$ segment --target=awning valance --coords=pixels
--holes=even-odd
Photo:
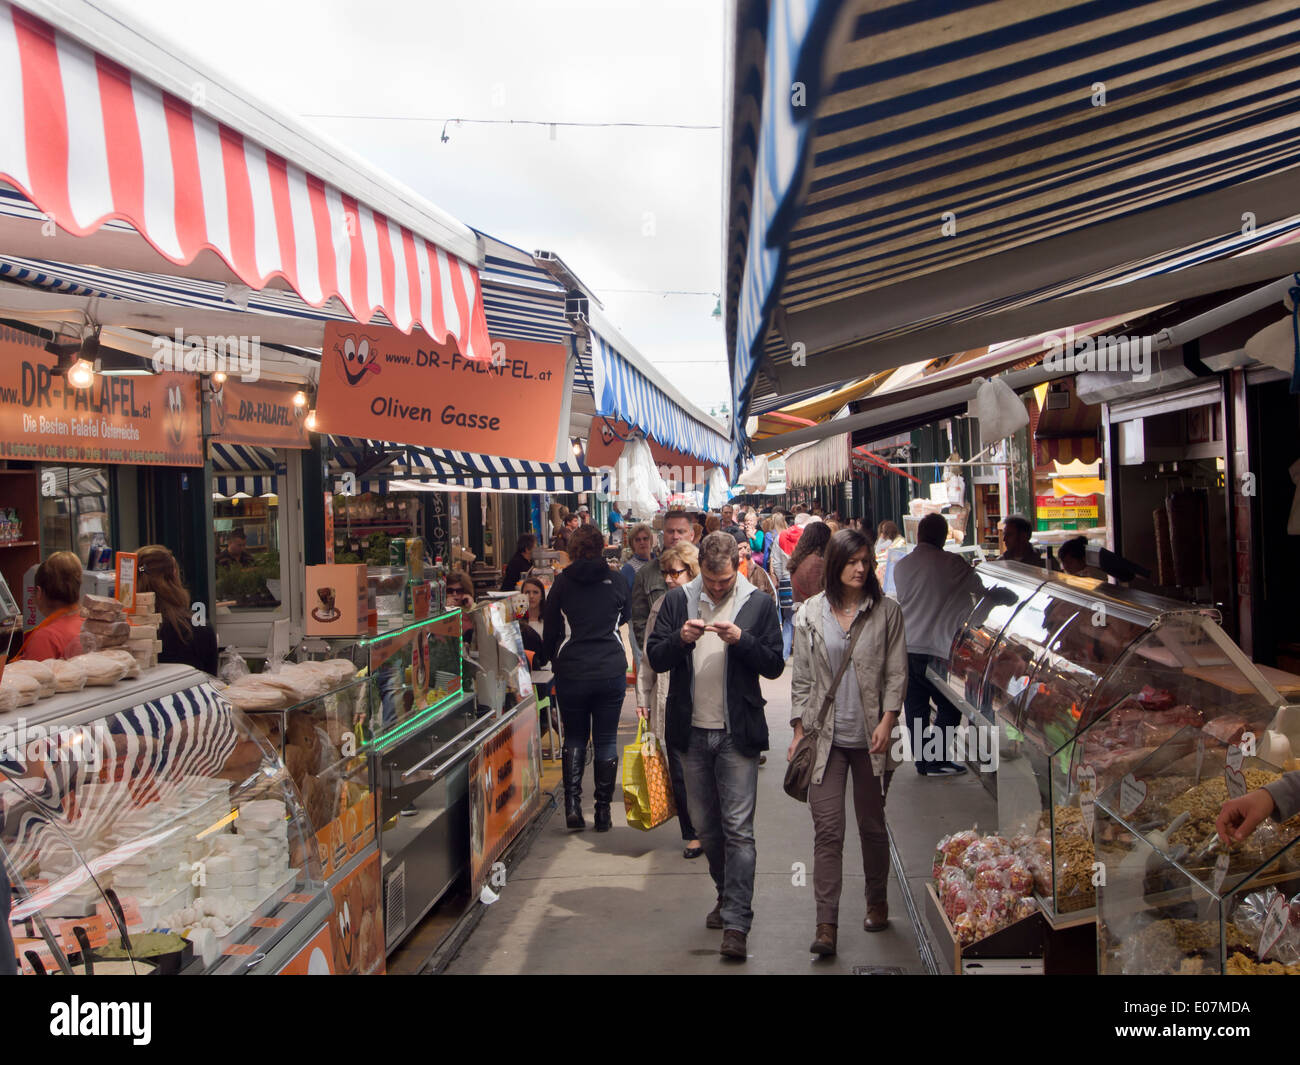
[[[276,454],[273,449],[242,445],[221,444],[214,441],[209,444],[213,468],[213,488],[215,493],[227,497],[232,497],[239,493],[252,497],[258,497],[278,491]]]
[[[448,491],[493,490],[526,493],[586,492],[601,490],[600,476],[575,459],[561,463],[542,463],[456,451],[407,446],[333,435],[329,440],[333,454],[330,470],[334,476],[363,467],[357,491],[383,491],[386,483],[396,480],[436,482],[446,486]],[[390,463],[376,467],[373,461],[387,454],[392,456]]]
[[[852,469],[849,433],[832,436],[785,454],[785,476],[787,488],[841,484],[850,479]]]
[[[616,417],[640,429],[662,445],[729,469],[732,461],[732,446],[721,433],[706,426],[657,386],[601,335],[592,330],[590,338],[594,379],[593,390],[598,414]]]
[[[254,109],[214,80],[202,79],[213,106],[193,104],[78,38],[92,38],[93,9],[80,19],[66,13],[59,29],[14,5],[0,1],[0,176],[13,183],[62,230],[85,237],[114,219],[127,222],[170,264],[191,264],[205,249],[215,252],[243,283],[260,290],[281,277],[313,307],[337,297],[357,320],[367,324],[379,311],[405,333],[418,324],[440,343],[452,335],[467,356],[489,358],[491,353],[476,262],[477,246],[466,227],[414,205],[412,196],[324,153],[320,145],[261,105]],[[263,119],[264,129],[250,130],[213,117],[217,99],[235,101]],[[115,15],[116,52],[124,55],[149,44],[143,34]],[[61,27],[76,24],[78,36]]]

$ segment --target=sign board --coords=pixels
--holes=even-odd
[[[0,458],[37,461],[176,466],[203,466],[199,377],[176,373],[130,376],[96,376],[91,388],[71,388],[64,375],[56,372],[57,356],[44,351],[44,339],[0,325]]]
[[[562,345],[516,340],[494,340],[492,361],[467,359],[450,338],[441,345],[419,331],[406,335],[392,328],[330,322],[326,325],[317,408],[319,432],[543,462],[554,462],[565,379],[567,349]]]
[[[295,407],[293,397],[299,390],[295,385],[269,381],[245,382],[232,377],[209,400],[212,437],[224,444],[242,444],[275,448],[304,449],[310,447],[305,425],[306,407]]]

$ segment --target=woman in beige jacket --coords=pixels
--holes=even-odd
[[[850,660],[818,736],[808,801],[815,829],[814,885],[817,913],[813,955],[835,954],[846,820],[845,803],[849,772],[853,777],[853,798],[863,857],[867,907],[864,930],[881,931],[888,925],[887,886],[890,865],[883,802],[890,774],[897,766],[893,743],[906,686],[908,663],[902,615],[897,603],[884,597],[876,578],[870,538],[847,528],[834,534],[824,553],[826,590],[805,600],[795,617],[792,692],[794,738],[787,758],[805,732],[813,733],[834,676],[850,643],[853,623],[864,618]]]
[[[637,674],[637,713],[647,721],[649,729],[658,739],[668,758],[671,781],[680,829],[685,846],[683,853],[686,859],[699,858],[703,853],[702,845],[696,835],[688,814],[682,755],[666,743],[666,709],[669,687],[669,675],[658,675],[650,665],[649,658],[643,647]],[[685,586],[699,574],[698,549],[694,544],[680,542],[665,549],[657,561],[668,589]],[[665,598],[665,592],[652,604],[645,631],[647,639],[654,630],[660,608]]]

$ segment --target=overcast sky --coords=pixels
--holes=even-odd
[[[251,91],[343,143],[462,221],[526,250],[547,249],[558,253],[601,299],[608,317],[684,394],[704,408],[725,402],[729,394],[723,324],[710,316],[721,284],[721,130],[558,128],[553,141],[547,128],[474,125],[448,126],[448,143],[439,142],[443,124],[307,117],[329,114],[670,123],[718,126],[722,118],[723,0],[222,0],[218,3],[121,0],[123,8]],[[705,295],[662,296],[664,290],[697,290]]]

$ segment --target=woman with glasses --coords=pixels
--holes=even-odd
[[[668,674],[658,675],[651,667],[643,649],[640,669],[637,675],[637,714],[647,720],[649,729],[659,740],[668,757],[670,775],[684,849],[684,858],[697,859],[704,851],[688,815],[682,754],[666,743],[666,708],[670,678]],[[698,551],[693,544],[679,543],[665,549],[658,562],[669,590],[686,585],[699,574]],[[651,608],[645,631],[647,636],[653,632],[660,608],[667,594],[659,596]]]

